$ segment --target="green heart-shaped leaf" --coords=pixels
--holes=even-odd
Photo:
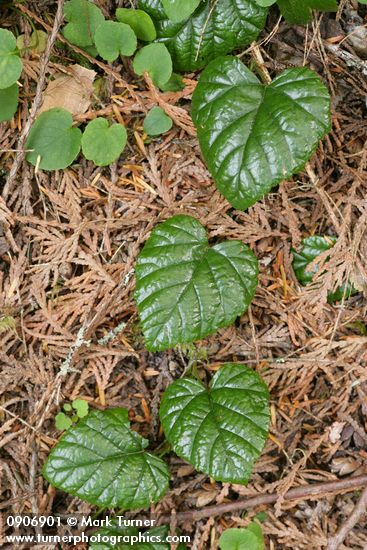
[[[167,83],[172,74],[172,61],[169,52],[164,44],[155,43],[142,47],[137,53],[134,59],[133,64],[134,71],[139,75],[143,75],[144,72],[147,72],[155,85],[159,87]]]
[[[93,504],[106,508],[113,507],[134,509],[147,506],[161,498],[168,488],[169,476],[168,469],[164,461],[143,450],[148,446],[148,442],[130,428],[127,410],[118,408],[102,411],[93,411],[68,430],[51,452],[43,468],[43,475],[54,486]]]
[[[153,136],[159,135],[166,132],[171,129],[173,124],[172,120],[165,112],[162,108],[158,107],[153,107],[149,112],[146,117],[144,121],[144,130],[146,134]]]
[[[139,7],[150,14],[156,27],[158,40],[164,42],[171,54],[176,71],[194,71],[202,68],[211,60],[230,52],[238,47],[247,45],[257,38],[258,34],[264,27],[268,10],[258,5],[255,0],[221,0],[214,2],[202,1],[193,14],[182,22],[176,23],[168,19],[161,0],[139,0]],[[188,2],[180,0],[180,3],[186,6]]]
[[[89,550],[108,550],[112,549],[119,550],[131,550],[132,546],[136,550],[170,550],[170,545],[164,542],[169,534],[169,529],[165,526],[159,526],[146,531],[140,535],[141,542],[139,542],[139,530],[135,527],[119,527],[118,519],[111,519],[113,526],[100,529],[93,534],[107,542],[90,544]],[[154,541],[160,540],[163,542],[150,542],[150,538]]]
[[[123,151],[127,140],[127,133],[125,127],[120,124],[114,124],[109,127],[108,121],[103,118],[96,118],[87,125],[82,137],[82,148],[84,156],[89,160],[91,160],[98,166],[106,166],[116,161]]]
[[[95,45],[100,56],[107,61],[112,62],[116,60],[120,54],[126,56],[132,56],[137,47],[137,39],[136,35],[129,25],[120,22],[108,21],[103,21],[98,27],[94,35]]]
[[[156,32],[154,24],[151,18],[147,13],[143,11],[138,9],[128,8],[118,8],[116,11],[116,16],[117,20],[128,25],[132,28],[139,40],[150,42],[156,39]]]
[[[192,114],[204,158],[218,188],[235,208],[246,209],[265,196],[275,185],[301,170],[316,149],[319,141],[331,128],[330,97],[327,89],[320,80],[317,74],[306,68],[287,69],[268,86],[263,85],[257,78],[237,57],[222,57],[210,63],[201,76],[193,96]]]
[[[191,464],[198,470],[210,475],[214,480],[243,484],[247,483],[255,462],[259,457],[267,439],[269,420],[268,390],[265,384],[257,373],[248,367],[237,364],[226,364],[215,374],[208,390],[199,380],[187,378],[175,381],[165,392],[160,406],[160,418],[165,435],[176,454]]]
[[[17,110],[19,91],[18,86],[16,83],[8,88],[0,89],[0,122],[5,121],[11,120]]]
[[[72,164],[78,155],[80,150],[82,133],[79,128],[72,127],[73,122],[72,115],[66,110],[59,108],[54,108],[44,112],[37,118],[30,131],[26,144],[26,149],[33,151],[27,153],[26,158],[30,163],[36,166],[39,160],[39,167],[44,170],[50,170],[63,169]]]
[[[265,546],[263,534],[260,526],[257,523],[253,522],[246,528],[240,529],[231,528],[233,529],[228,529],[220,536],[219,545],[221,550],[264,550]]]
[[[9,88],[18,81],[22,71],[22,63],[16,51],[16,40],[12,32],[1,28],[0,31],[0,89]]]
[[[293,258],[293,267],[297,280],[303,285],[307,285],[313,282],[313,278],[318,271],[318,267],[316,266],[312,269],[308,269],[308,266],[322,253],[332,248],[335,244],[337,239],[332,236],[326,236],[313,235],[302,240],[300,252],[298,252],[292,248]],[[328,293],[328,302],[333,302],[342,300],[343,296],[347,298],[359,292],[349,282],[346,287],[345,283],[333,292]]]
[[[172,347],[179,343],[190,342],[203,338],[221,328],[229,325],[247,309],[255,293],[258,279],[258,263],[252,251],[241,241],[236,240],[226,241],[210,248],[204,227],[195,219],[190,216],[176,215],[156,227],[139,255],[136,266],[136,290],[135,294],[146,343],[149,350],[156,351]]]
[[[63,33],[66,39],[77,46],[84,47],[93,46],[94,42],[94,34],[98,26],[104,21],[104,17],[102,11],[94,4],[86,0],[71,0],[65,3],[64,12],[65,20],[69,23],[63,28]]]

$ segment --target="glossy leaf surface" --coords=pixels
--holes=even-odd
[[[320,80],[317,74],[306,68],[294,68],[286,70],[268,86],[263,85],[258,79],[237,57],[222,57],[211,62],[202,74],[193,96],[192,113],[204,159],[220,191],[235,208],[246,209],[265,196],[275,185],[301,170],[316,149],[319,141],[330,130],[330,97],[327,89]]]
[[[191,342],[202,338],[222,327],[228,326],[247,309],[255,293],[258,275],[258,263],[252,251],[243,243],[237,240],[225,241],[210,248],[205,229],[194,217],[182,215],[177,215],[156,226],[138,258],[136,268],[136,298],[147,348],[152,351],[162,350],[184,342]]]
[[[104,538],[108,537],[108,541],[101,543],[92,543],[89,547],[90,550],[108,550],[112,549],[121,550],[131,550],[132,547],[137,550],[170,550],[170,545],[164,542],[169,532],[168,528],[164,526],[153,528],[143,533],[146,540],[140,542],[136,542],[139,532],[136,527],[118,527],[118,520],[112,520],[113,526],[100,529],[94,535],[99,536]],[[150,536],[154,542],[149,541]],[[156,542],[158,538],[162,542]]]
[[[267,439],[269,420],[268,391],[265,384],[257,373],[244,365],[234,364],[226,364],[215,374],[208,390],[199,380],[187,378],[175,381],[165,392],[160,406],[160,418],[165,435],[176,454],[191,464],[198,470],[207,474],[219,481],[246,484],[250,476],[255,462],[259,457]]]
[[[148,446],[148,442],[130,428],[127,410],[117,408],[103,411],[93,411],[79,421],[77,425],[67,431],[51,452],[43,468],[43,475],[54,486],[93,504],[106,508],[113,507],[134,509],[147,506],[156,501],[165,493],[168,487],[169,473],[164,461],[143,450]]]
[[[70,165],[75,160],[79,153],[81,144],[81,138],[82,134],[79,128],[72,127],[73,121],[71,114],[63,109],[59,108],[54,108],[40,114],[31,128],[26,144],[26,149],[33,151],[27,153],[26,158],[29,162],[35,166],[40,158],[39,167],[44,170],[50,170],[63,169]]]
[[[238,47],[246,45],[255,40],[265,24],[267,13],[267,9],[258,5],[255,0],[222,0],[213,3],[208,1],[201,2],[195,11],[189,18],[177,23],[168,19],[161,0],[140,0],[139,6],[150,14],[156,26],[158,39],[164,43],[171,53],[175,69],[182,72],[202,69],[210,60],[227,53]]]
[[[312,10],[329,11],[337,11],[338,7],[338,4],[336,0],[302,0],[301,2],[298,0],[277,0],[278,5],[281,12],[284,17],[289,23],[296,24],[303,24],[308,22],[311,20]]]
[[[307,267],[322,253],[332,248],[336,242],[336,238],[332,236],[327,236],[313,235],[302,240],[300,252],[292,250],[293,256],[293,268],[298,281],[303,285],[307,285],[313,282],[313,278],[318,271],[318,267],[316,265],[312,270]],[[337,288],[335,291],[328,294],[328,301],[333,302],[342,300],[343,297],[348,298],[352,295],[358,292],[352,284],[348,283],[347,286],[345,284]]]

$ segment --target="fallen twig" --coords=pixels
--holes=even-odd
[[[327,550],[337,550],[344,540],[348,534],[353,528],[359,520],[362,515],[366,512],[367,504],[367,485],[364,489],[360,498],[352,513],[347,520],[341,527],[334,537],[330,538],[328,543]]]
[[[262,494],[243,500],[211,506],[198,510],[192,510],[185,512],[181,512],[176,515],[178,524],[187,521],[198,521],[201,519],[251,509],[263,505],[267,505],[275,503],[280,496],[276,493]],[[352,491],[359,488],[367,486],[367,475],[363,475],[329,482],[310,484],[291,489],[283,497],[283,501],[306,500],[316,498],[320,498],[334,493],[339,494],[345,491]],[[169,522],[171,516],[165,516],[159,519],[160,524]],[[365,505],[367,500],[367,489],[365,489],[366,492]]]

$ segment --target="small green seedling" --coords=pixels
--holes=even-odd
[[[76,412],[76,414],[78,418],[84,418],[88,413],[89,409],[89,405],[87,401],[79,398],[76,399],[72,401],[72,407]]]
[[[86,0],[71,0],[66,2],[64,8],[64,15],[67,23],[63,30],[63,33],[66,39],[72,43],[80,47],[89,47],[94,45],[94,34],[98,26],[104,21],[104,17],[102,11],[94,4]]]
[[[96,118],[87,125],[82,137],[82,150],[84,155],[88,160],[92,160],[97,166],[106,166],[116,161],[123,151],[127,141],[127,133],[125,127],[120,124],[112,124],[110,127],[108,120],[103,118]]]
[[[133,63],[133,67],[136,74],[141,75],[145,72],[147,72],[155,85],[159,87],[166,84],[169,80],[172,74],[172,60],[169,52],[164,44],[158,43],[154,43],[146,46],[139,50],[135,56]]]
[[[26,144],[27,153],[26,158],[30,163],[44,170],[52,170],[63,169],[71,165],[78,155],[80,151],[82,134],[79,128],[73,127],[73,119],[71,114],[66,110],[59,108],[54,108],[44,112],[37,118],[30,131]]]
[[[89,407],[88,402],[79,398],[72,401],[72,405],[67,403],[63,405],[64,412],[59,412],[55,417],[55,424],[57,429],[63,431],[68,429],[76,422],[80,419],[85,417],[88,413]],[[70,414],[64,414],[66,413],[72,413]],[[75,415],[73,412],[74,409]]]
[[[164,133],[168,131],[172,128],[173,123],[171,118],[167,115],[163,109],[159,107],[153,107],[149,112],[146,117],[144,121],[144,129],[145,133],[151,136],[156,136]]]
[[[265,543],[261,527],[256,523],[252,521],[247,528],[231,529],[226,530],[220,537],[219,544],[221,550],[265,550]]]
[[[325,236],[315,235],[303,239],[299,253],[292,248],[293,258],[293,269],[298,280],[304,287],[312,282],[314,277],[318,270],[317,266],[311,270],[307,268],[321,253],[331,249],[336,244],[336,238],[332,236]],[[333,292],[328,293],[328,302],[330,303],[342,300],[344,295],[346,299],[358,292],[351,283],[342,285]]]
[[[116,11],[116,16],[117,20],[128,25],[132,28],[136,35],[138,39],[147,42],[151,42],[155,40],[157,35],[155,27],[153,22],[151,18],[147,13],[142,10],[130,8],[118,8]]]
[[[0,90],[5,89],[10,87],[17,82],[21,74],[23,66],[18,54],[16,39],[12,32],[5,29],[0,28]]]
[[[128,56],[132,56],[137,48],[137,38],[135,33],[130,26],[124,23],[111,21],[104,21],[96,29],[94,36],[95,45],[99,55],[104,59],[110,62],[114,61],[121,55]]]

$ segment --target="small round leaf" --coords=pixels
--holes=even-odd
[[[169,479],[169,471],[164,461],[144,450],[149,442],[130,429],[127,410],[118,408],[101,411],[93,411],[66,432],[51,452],[43,468],[43,476],[54,486],[93,504],[106,508],[125,508],[134,509],[148,506],[152,503],[158,501],[167,491]]]
[[[172,128],[173,123],[171,119],[165,112],[162,108],[158,107],[153,107],[149,112],[145,119],[144,124],[144,129],[145,133],[149,135],[154,136],[162,134],[166,132]]]
[[[133,67],[136,74],[141,75],[145,72],[147,72],[155,85],[159,87],[167,82],[170,78],[172,74],[172,62],[171,57],[165,45],[160,43],[154,43],[143,47],[135,56],[133,63]]]
[[[147,13],[142,10],[130,8],[118,8],[116,11],[116,16],[117,20],[130,26],[133,30],[138,38],[143,41],[150,42],[155,40],[156,36],[156,32],[154,24],[151,18]]]
[[[64,11],[65,18],[68,22],[63,31],[65,38],[75,45],[82,47],[93,46],[94,42],[94,34],[98,26],[104,21],[104,17],[102,11],[94,4],[86,0],[71,0],[65,3]]]
[[[15,83],[16,83],[20,76],[22,71],[22,63],[16,51],[16,40],[13,33],[5,29],[0,29],[0,89],[10,88]]]
[[[72,420],[62,412],[59,412],[55,417],[55,425],[58,430],[62,431],[66,430],[72,426]]]
[[[72,404],[72,408],[75,410],[78,417],[81,418],[85,417],[88,414],[89,406],[88,402],[83,399],[78,398],[78,399],[73,400]]]
[[[18,103],[18,99],[19,93],[18,86],[16,83],[8,88],[0,89],[0,122],[11,120],[17,110]]]
[[[253,522],[246,528],[235,529],[237,528],[228,529],[222,534],[219,541],[220,550],[264,550],[265,546],[263,534],[260,526],[257,523]]]
[[[235,364],[224,364],[213,378],[209,389],[196,379],[186,378],[178,380],[169,386],[163,396],[160,408],[160,417],[165,436],[176,454],[202,472],[219,481],[243,484],[247,483],[252,472],[253,466],[260,455],[268,436],[269,416],[269,397],[267,387],[259,375],[253,370],[243,365]]]
[[[125,127],[120,124],[114,124],[109,127],[108,119],[100,118],[96,118],[88,124],[83,134],[82,141],[82,150],[84,155],[87,159],[92,161],[98,166],[106,166],[116,161],[121,154],[126,144],[127,138],[127,133]]]
[[[72,127],[73,121],[71,114],[66,110],[59,108],[54,108],[44,112],[37,118],[30,131],[26,144],[26,149],[33,150],[27,153],[26,158],[34,166],[38,164],[38,160],[40,157],[39,167],[44,170],[52,170],[63,169],[69,166],[77,157],[80,151],[81,141],[81,132],[79,128]]]
[[[119,55],[131,56],[135,52],[137,45],[137,38],[134,32],[129,25],[123,23],[111,21],[105,21],[100,24],[96,30],[94,37],[96,47],[99,54],[102,58],[110,62],[115,61]]]

